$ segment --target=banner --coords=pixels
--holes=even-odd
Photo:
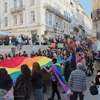
[[[77,37],[77,41],[81,41],[81,40],[80,36],[78,39]]]
[[[63,43],[59,43],[58,46],[58,48],[63,48]]]
[[[70,46],[75,46],[75,42],[71,42]]]
[[[51,47],[56,47],[56,43],[51,43]]]
[[[33,47],[32,51],[36,52],[40,49],[38,47]]]
[[[76,41],[76,44],[79,45],[80,45],[80,41]]]

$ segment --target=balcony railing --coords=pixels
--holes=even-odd
[[[25,8],[25,6],[17,6],[19,7],[11,8],[11,10],[10,10],[12,14],[18,12],[23,11]]]
[[[100,15],[100,9],[97,9],[97,15]]]
[[[67,21],[71,22],[71,18],[69,18],[64,15],[53,7],[48,4],[45,3],[44,6],[46,9],[55,14],[61,18]]]

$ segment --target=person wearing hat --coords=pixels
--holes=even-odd
[[[3,100],[3,99],[8,100],[14,100],[13,93],[13,81],[10,76],[7,72],[5,68],[0,68],[0,100],[2,99]]]
[[[83,65],[81,63],[77,63],[77,69],[72,72],[68,81],[68,85],[69,91],[72,91],[74,93],[70,96],[70,100],[77,100],[78,98],[78,94],[79,96],[79,100],[83,100],[85,94],[86,86],[86,76],[84,71],[82,71]]]

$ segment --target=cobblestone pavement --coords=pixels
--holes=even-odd
[[[97,96],[92,96],[90,93],[89,89],[92,84],[92,81],[95,77],[96,72],[95,71],[94,75],[90,76],[92,77],[87,77],[87,88],[86,93],[84,99],[85,100],[99,100],[99,97]],[[44,94],[44,100],[46,100],[51,96],[52,90],[52,88],[50,82],[48,86],[47,84],[47,93]],[[62,100],[68,100],[66,94],[62,94],[61,92],[63,92],[63,90],[60,84],[58,82],[58,88],[60,92],[62,98]],[[33,95],[31,95],[31,99],[29,100],[34,100],[33,97]],[[57,96],[55,96],[55,100],[57,100]]]

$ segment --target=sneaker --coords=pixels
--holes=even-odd
[[[54,100],[54,98],[50,98],[52,97],[48,98],[48,100]]]
[[[61,92],[64,93],[65,93],[65,91]]]

